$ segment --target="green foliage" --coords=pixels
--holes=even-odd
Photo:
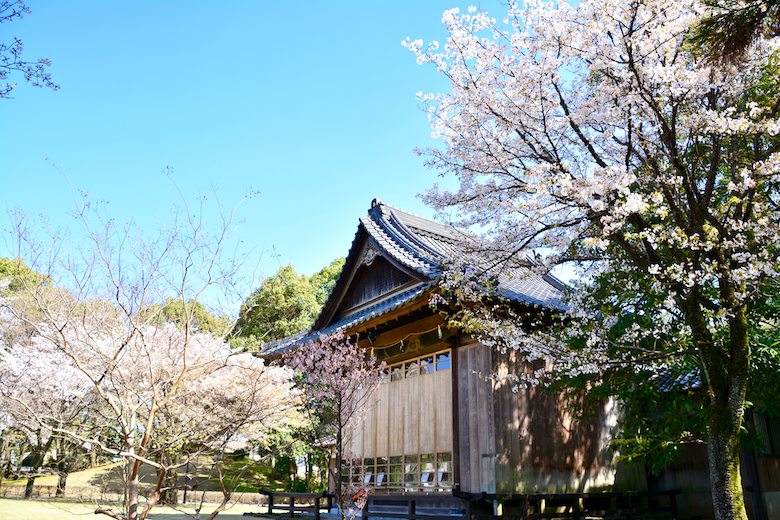
[[[20,258],[13,259],[0,257],[0,281],[9,280],[8,289],[12,292],[20,292],[24,289],[25,284],[33,286],[46,285],[50,284],[51,280],[49,276],[36,272],[24,264]]]
[[[611,447],[617,451],[619,459],[634,463],[644,463],[648,472],[658,475],[668,463],[678,460],[684,453],[682,449],[686,444],[707,443],[708,436],[709,397],[706,393],[700,361],[690,348],[690,339],[679,341],[685,320],[672,310],[659,310],[665,295],[657,292],[651,278],[645,275],[627,272],[613,272],[593,279],[588,287],[596,296],[594,306],[587,311],[605,316],[618,316],[611,329],[611,336],[620,337],[633,327],[657,329],[651,346],[645,338],[629,348],[616,346],[612,355],[619,360],[622,350],[678,353],[666,360],[657,358],[633,365],[617,364],[598,373],[561,378],[548,386],[550,391],[564,394],[572,412],[580,418],[594,417],[605,399],[616,398],[621,402],[623,414],[620,420],[620,431],[612,440]],[[752,352],[745,408],[780,417],[780,283],[773,281],[767,284],[763,294],[750,305],[748,314]],[[766,442],[748,421],[743,421],[741,443],[749,450]],[[727,330],[720,330],[716,333],[728,345]],[[703,385],[694,387],[689,383],[700,379]],[[666,327],[657,327],[660,321],[668,322]]]
[[[286,485],[285,490],[286,492],[299,493],[306,493],[308,488],[306,480],[295,477]]]
[[[611,440],[611,448],[618,453],[618,459],[633,463],[644,463],[648,472],[657,475],[663,470],[666,464],[679,459],[685,444],[706,443],[708,397],[700,388],[693,389],[684,384],[674,385],[670,388],[661,386],[663,381],[683,379],[692,373],[698,373],[695,364],[683,363],[663,370],[661,378],[657,372],[622,367],[608,370],[597,376],[590,375],[566,382],[569,398],[585,395],[585,400],[569,399],[580,415],[591,416],[603,400],[612,396],[621,402],[620,432]]]
[[[162,304],[153,304],[140,312],[143,319],[158,327],[171,323],[181,330],[189,327],[191,332],[211,332],[218,336],[227,334],[230,324],[229,318],[225,316],[216,316],[208,311],[200,301],[189,301],[185,302],[177,298],[169,298]]]
[[[712,13],[692,29],[691,43],[700,49],[711,63],[739,64],[743,59],[747,49],[760,35],[775,36],[780,35],[780,0],[749,0],[745,1],[725,0],[705,0],[705,4],[712,9]]]
[[[774,416],[780,416],[780,281],[775,280],[769,284],[761,297],[756,299],[751,306],[749,315],[750,337],[752,347],[751,372],[751,384],[747,398],[754,403],[756,411]]]
[[[292,470],[296,466],[294,457],[286,455],[281,455],[276,458],[274,466],[274,470],[278,473],[282,475],[288,475]]]
[[[340,275],[345,261],[345,257],[340,257],[333,261],[311,277],[310,282],[314,289],[315,298],[321,308],[324,305],[336,281]]]
[[[340,273],[345,258],[339,258],[312,276],[298,275],[291,265],[280,267],[277,273],[264,279],[261,284],[242,305],[240,318],[234,331],[240,339],[233,344],[250,349],[258,343],[279,339],[304,330],[312,325]]]

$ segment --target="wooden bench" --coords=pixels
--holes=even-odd
[[[276,514],[273,511],[274,507],[287,510],[287,515],[292,518],[297,513],[313,513],[315,520],[320,520],[320,510],[324,508],[328,512],[333,506],[335,495],[326,492],[318,493],[294,493],[276,492],[263,489],[259,489],[259,493],[268,497],[268,515]],[[278,499],[284,499],[288,499],[288,504],[283,504],[279,503]],[[296,500],[301,504],[296,506]],[[304,502],[313,505],[303,505]]]

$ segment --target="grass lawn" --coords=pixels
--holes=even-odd
[[[102,515],[98,516],[94,514],[95,506],[91,504],[60,500],[28,500],[8,498],[0,498],[0,520],[52,520],[73,519],[86,517],[97,519],[102,518],[109,519],[110,517]],[[177,511],[165,506],[155,506],[148,518],[152,520],[188,520],[194,518],[194,510],[191,506],[181,507],[181,511]],[[244,517],[243,512],[260,512],[260,506],[236,505],[219,514],[217,518],[221,520],[244,520],[251,517]],[[216,506],[206,505],[201,513],[200,519],[206,519]]]

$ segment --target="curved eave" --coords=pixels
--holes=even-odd
[[[314,339],[318,338],[320,334],[329,334],[342,329],[349,335],[370,328],[372,322],[383,319],[387,314],[395,311],[414,310],[427,304],[431,292],[436,286],[436,282],[428,282],[416,286],[386,298],[374,304],[340,318],[327,327],[320,329],[312,328],[306,331],[278,340],[265,344],[258,355],[264,358],[276,358],[286,351]]]

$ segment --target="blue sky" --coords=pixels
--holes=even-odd
[[[417,66],[414,55],[400,44],[405,37],[444,40],[441,12],[451,7],[468,8],[454,0],[374,2],[370,1],[199,2],[195,1],[30,1],[31,15],[0,27],[0,41],[21,38],[27,61],[43,57],[52,60],[50,71],[61,91],[36,89],[20,81],[12,100],[0,100],[0,204],[47,216],[55,224],[69,222],[68,212],[73,206],[67,181],[45,158],[61,167],[75,188],[87,191],[93,200],[108,200],[110,215],[120,221],[136,220],[143,227],[154,227],[181,200],[174,184],[162,173],[166,166],[190,203],[215,185],[222,204],[232,206],[251,189],[261,193],[242,206],[238,216],[246,221],[238,231],[245,246],[255,252],[251,265],[260,277],[274,273],[280,264],[291,264],[300,272],[310,274],[348,251],[360,218],[374,198],[431,218],[434,213],[415,196],[437,181],[437,173],[426,169],[413,148],[436,145],[414,93],[447,91],[448,84],[432,67]],[[502,18],[506,10],[496,2],[480,2],[494,16]],[[3,211],[0,224],[6,228],[9,220]],[[8,250],[0,242],[0,256],[8,256]]]

